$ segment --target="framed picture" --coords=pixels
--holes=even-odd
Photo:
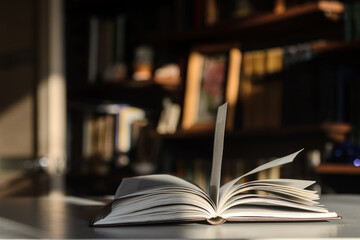
[[[225,45],[208,45],[195,48],[190,54],[188,62],[187,74],[182,125],[183,130],[198,128],[212,128],[215,122],[217,107],[226,101],[228,102],[228,108],[227,121],[226,125],[228,130],[232,130],[234,123],[234,118],[239,89],[241,61],[242,57],[241,51],[233,45],[223,44]]]

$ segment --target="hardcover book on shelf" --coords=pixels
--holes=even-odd
[[[218,106],[224,101],[228,102],[228,113],[226,126],[228,130],[234,129],[235,111],[238,100],[238,93],[240,81],[240,72],[241,68],[242,54],[237,44],[229,43],[217,44],[199,45],[191,52],[188,61],[188,66],[186,80],[186,85],[182,121],[181,126],[183,130],[194,129],[207,129],[212,128],[215,124],[216,111]]]
[[[300,151],[264,164],[243,175],[232,180],[220,187],[221,169],[226,118],[227,104],[223,104],[218,110],[216,122],[211,176],[209,194],[193,184],[174,176],[162,174],[133,177],[124,179],[116,191],[115,199],[101,210],[93,219],[91,223],[92,226],[105,226],[128,225],[174,222],[191,222],[206,221],[212,224],[221,224],[227,221],[249,222],[254,221],[314,221],[336,219],[340,219],[337,213],[329,211],[317,202],[320,196],[314,191],[304,189],[311,185],[314,181],[290,179],[271,179],[257,180],[241,183],[237,182],[249,175],[277,167],[292,161]]]

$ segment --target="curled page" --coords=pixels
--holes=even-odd
[[[171,175],[165,174],[154,174],[152,175],[139,176],[130,178],[124,178],[122,181],[115,194],[115,199],[131,195],[137,195],[142,193],[145,191],[149,191],[171,186],[192,189],[199,192],[202,192],[202,190],[196,186],[180,178]]]
[[[218,108],[215,130],[214,141],[213,153],[212,168],[210,182],[210,192],[209,194],[216,207],[218,205],[219,197],[220,182],[221,174],[221,169],[223,152],[224,138],[226,121],[227,107],[227,102]]]
[[[268,169],[285,164],[293,161],[297,154],[303,150],[303,149],[300,150],[294,153],[278,159],[274,160],[262,165],[243,175],[223,185],[220,190],[220,199],[227,194],[234,184],[235,184],[242,178],[255,173]]]

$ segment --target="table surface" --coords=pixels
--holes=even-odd
[[[22,198],[0,198],[0,238],[18,238],[33,239],[39,238],[106,239],[110,238],[131,239],[157,239],[161,238],[172,239],[230,239],[303,238],[317,238],[321,239],[332,238],[353,238],[360,237],[360,195],[322,195],[321,202],[329,209],[338,213],[344,219],[320,222],[256,223],[228,223],[218,226],[197,223],[138,226],[93,228],[89,226],[90,219],[104,204],[104,202],[68,196],[64,197]]]

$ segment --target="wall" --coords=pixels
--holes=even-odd
[[[35,24],[35,1],[29,0],[13,0],[11,1],[2,1],[0,4],[0,101],[0,157],[33,157],[35,153],[35,117],[34,113],[35,107],[36,58],[36,46],[35,41],[36,37]]]

